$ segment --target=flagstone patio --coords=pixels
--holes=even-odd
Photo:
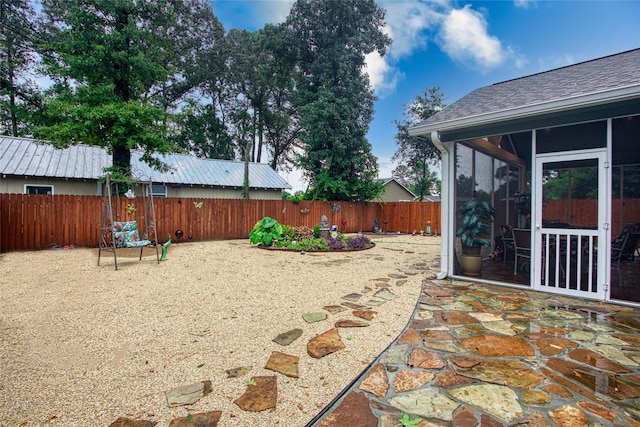
[[[426,426],[431,425],[475,426],[524,425],[547,426],[640,426],[640,313],[626,307],[510,288],[447,280],[426,280],[411,322],[403,333],[348,387],[306,426],[331,427],[354,426],[388,427],[402,425]]]

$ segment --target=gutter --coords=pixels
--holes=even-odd
[[[450,214],[451,208],[450,197],[451,193],[450,189],[451,185],[450,172],[450,152],[444,145],[440,139],[438,131],[431,131],[431,140],[436,147],[441,153],[442,180],[441,183],[441,228],[440,232],[441,238],[441,272],[436,275],[437,279],[443,279],[448,276],[450,244],[451,240],[451,228],[450,223],[452,216]]]

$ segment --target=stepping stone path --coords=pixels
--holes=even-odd
[[[342,298],[348,301],[356,302],[357,301],[362,297],[362,295],[358,293],[353,293],[346,295]]]
[[[227,378],[237,378],[245,375],[252,369],[252,365],[247,367],[241,367],[229,369],[224,372],[227,374]]]
[[[339,303],[322,307],[325,312],[310,312],[301,314],[304,321],[309,324],[325,321],[328,314],[337,314],[351,309],[353,316],[360,319],[341,319],[334,322],[334,327],[309,339],[307,346],[307,355],[317,360],[347,347],[341,338],[338,328],[360,328],[370,326],[370,321],[377,319],[378,312],[372,309],[398,297],[390,290],[394,285],[391,279],[397,279],[394,286],[404,286],[409,275],[423,274],[430,269],[423,263],[409,267],[409,270],[402,270],[402,274],[392,273],[385,277],[371,279],[372,286],[365,285],[360,293],[355,292],[345,295]],[[398,417],[390,417],[385,413],[380,419],[383,424],[378,424],[378,419],[371,409],[369,399],[362,393],[349,393],[342,401],[341,405],[325,418],[320,425],[335,426],[351,425],[361,427],[384,427],[398,425]],[[243,411],[256,412],[275,409],[278,400],[277,385],[277,376],[253,376],[246,384],[246,391],[233,401]],[[406,361],[408,352],[404,351],[391,350],[368,375],[362,390],[368,389],[375,395],[383,397],[389,388],[386,378],[387,372],[394,372]],[[211,380],[174,388],[166,392],[168,406],[179,406],[193,404],[210,393],[212,389]],[[299,378],[299,356],[272,351],[264,368],[292,378]],[[223,411],[210,411],[173,419],[168,427],[217,427]],[[434,374],[427,372],[400,371],[393,385],[397,391],[411,391],[434,379]],[[304,334],[303,329],[297,328],[278,334],[272,341],[282,346],[288,346]],[[143,420],[136,420],[120,417],[108,427],[154,427],[158,422]],[[253,366],[242,366],[225,370],[226,378],[230,379],[243,377],[252,370]],[[374,291],[372,298],[363,305],[356,303],[366,294]]]
[[[345,311],[347,310],[347,308],[343,306],[339,305],[329,305],[322,308],[326,309],[325,310],[333,314]]]
[[[309,313],[304,313],[302,316],[304,320],[308,323],[315,323],[327,319],[327,314],[323,312],[311,312]]]
[[[294,329],[287,332],[278,335],[273,341],[283,346],[286,346],[290,344],[302,335],[303,331],[302,329]]]
[[[377,317],[377,312],[373,310],[355,310],[351,313],[355,316],[367,320],[372,320]]]
[[[295,378],[299,378],[298,367],[300,357],[297,356],[289,355],[275,351],[273,351],[265,367],[265,368],[282,374],[289,377]]]
[[[211,411],[209,412],[192,414],[188,416],[183,417],[174,419],[170,422],[169,427],[216,427],[219,421],[223,411]]]
[[[114,422],[109,425],[109,427],[152,427],[156,426],[157,422],[154,422],[146,420],[133,420],[128,418],[122,417],[118,417]]]
[[[365,327],[370,325],[370,323],[363,320],[342,319],[335,322],[334,326],[337,328],[348,328],[361,327]]]
[[[316,336],[309,341],[307,347],[307,352],[310,356],[318,359],[335,352],[346,347],[346,346],[342,341],[337,328],[333,328],[321,334]]]
[[[277,395],[277,380],[276,376],[258,376],[252,378],[243,394],[233,402],[241,408],[242,410],[253,412],[258,412],[274,408],[276,407]]]
[[[177,387],[166,392],[166,396],[167,402],[170,407],[188,405],[193,404],[212,391],[212,385],[211,381],[204,381],[184,386]]]

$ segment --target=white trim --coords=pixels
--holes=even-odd
[[[534,160],[535,167],[532,172],[532,179],[535,184],[533,197],[535,209],[532,233],[532,251],[535,255],[531,279],[534,290],[592,299],[603,300],[608,300],[610,295],[610,285],[607,277],[608,265],[607,261],[610,256],[610,248],[605,244],[608,240],[606,236],[610,232],[605,229],[605,223],[609,223],[610,198],[607,188],[610,184],[608,173],[605,163],[611,151],[607,148],[581,150],[536,154]],[[586,160],[593,159],[597,160],[598,174],[598,219],[597,230],[573,230],[546,228],[542,225],[542,179],[544,164],[550,162]],[[543,259],[542,261],[542,234],[565,236],[567,243],[570,236],[582,236],[591,239],[597,239],[597,250],[598,256],[595,277],[591,277],[593,270],[590,265],[587,269],[589,276],[588,284],[595,284],[595,292],[590,288],[586,290],[570,289],[569,262],[569,253],[566,254],[566,261],[556,258],[559,262],[556,267],[555,276],[557,281],[563,264],[567,272],[565,283],[558,283],[557,287],[551,284],[541,285]],[[580,277],[581,270],[576,273]],[[578,263],[581,257],[578,253]],[[555,257],[559,257],[558,251]],[[595,261],[590,258],[589,262]]]
[[[441,171],[442,175],[441,186],[441,228],[440,232],[441,238],[441,272],[437,274],[437,279],[443,279],[447,277],[449,272],[453,272],[453,247],[452,245],[454,229],[453,224],[452,204],[453,202],[451,196],[452,183],[455,182],[453,175],[454,169],[452,163],[455,159],[451,152],[453,142],[444,143],[440,140],[436,131],[431,134],[431,140],[441,153]]]
[[[30,194],[27,192],[27,188],[30,187],[46,188],[50,188],[51,192],[47,195],[54,195],[54,185],[42,184],[24,184],[24,194]]]

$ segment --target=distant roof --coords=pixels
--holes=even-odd
[[[104,148],[82,145],[76,145],[63,149],[56,149],[50,144],[32,139],[0,136],[0,173],[6,175],[80,179],[98,179],[104,176],[104,169],[112,165],[112,157]],[[169,172],[160,172],[153,169],[140,159],[143,153],[139,150],[133,150],[131,156],[132,173],[136,179],[166,184],[199,185],[233,187],[242,187],[244,178],[244,162],[209,159],[200,158],[186,154],[154,155],[171,168]],[[254,188],[277,189],[291,189],[290,185],[267,164],[257,163],[249,163],[249,185]]]
[[[395,182],[414,197],[416,197],[416,195],[399,181],[397,179],[393,178],[381,178],[378,180],[382,181],[383,186],[385,186],[391,182]]]
[[[640,99],[640,48],[600,58],[495,84],[477,89],[410,129],[412,135],[426,134],[432,131],[443,131],[497,121],[513,120],[523,117],[552,112],[566,111],[574,108],[596,106],[615,101]]]

